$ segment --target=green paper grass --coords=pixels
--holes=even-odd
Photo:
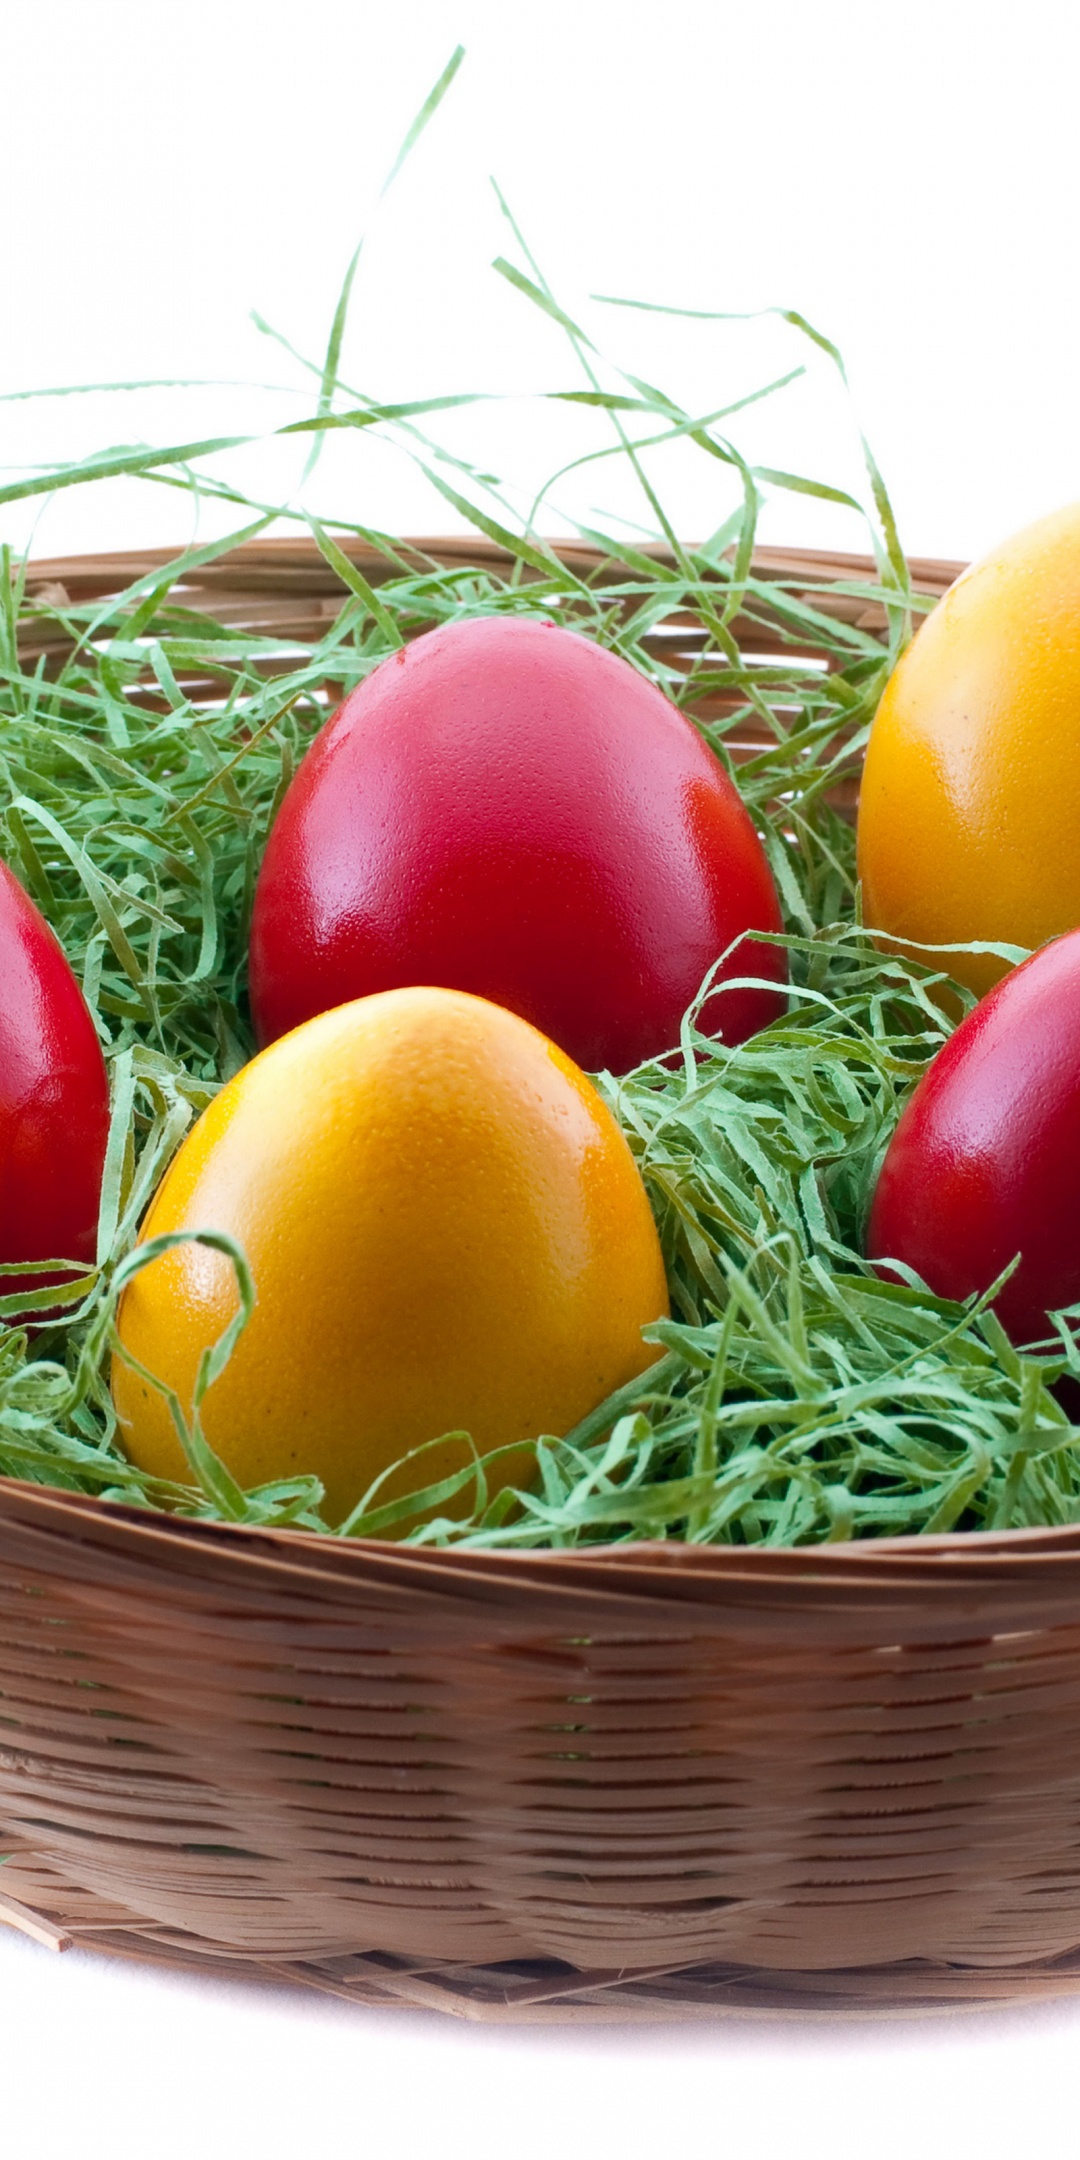
[[[243,1494],[206,1443],[200,1410],[237,1332],[205,1359],[193,1419],[171,1404],[191,1464],[190,1484],[172,1488],[135,1470],[120,1451],[107,1383],[117,1296],[148,1253],[132,1248],[151,1193],[193,1118],[253,1051],[244,965],[253,887],[269,826],[298,760],[326,716],[325,683],[351,688],[408,637],[436,624],[487,611],[545,615],[606,643],[662,686],[691,716],[718,691],[735,701],[728,719],[701,727],[719,758],[752,720],[767,739],[737,776],[768,851],[784,907],[793,989],[785,1018],[735,1051],[700,1030],[700,999],[672,1050],[621,1081],[598,1076],[644,1175],[663,1240],[675,1317],[651,1330],[659,1362],[567,1436],[537,1436],[532,1487],[489,1498],[483,1461],[431,1487],[422,1448],[407,1460],[413,1496],[382,1501],[386,1478],[357,1500],[343,1533],[516,1548],[657,1539],[788,1545],[879,1535],[1071,1522],[1080,1514],[1080,1440],[1056,1388],[1080,1363],[1064,1321],[1040,1353],[1015,1352],[984,1301],[961,1309],[908,1282],[878,1280],[861,1257],[868,1196],[903,1100],[950,1028],[937,992],[945,972],[877,951],[858,926],[853,832],[830,798],[861,748],[883,684],[926,603],[912,594],[884,483],[866,450],[868,539],[887,627],[884,642],[806,600],[804,587],[754,570],[754,543],[762,500],[786,491],[859,507],[845,490],[746,460],[730,430],[745,406],[781,393],[801,367],[705,415],[614,366],[556,298],[510,219],[518,259],[494,267],[565,339],[583,381],[550,397],[608,432],[591,451],[571,457],[531,505],[430,431],[464,396],[386,404],[341,378],[354,256],[321,363],[278,339],[313,406],[291,424],[308,479],[337,431],[379,438],[417,462],[440,499],[511,554],[508,574],[444,566],[345,518],[252,500],[223,462],[248,439],[230,435],[104,453],[0,487],[0,505],[124,475],[238,507],[241,523],[228,538],[188,549],[108,602],[76,606],[27,591],[27,565],[5,550],[0,588],[0,850],[56,929],[81,981],[110,1063],[114,1107],[97,1264],[60,1292],[32,1287],[0,1301],[0,1473],[205,1518],[323,1529],[318,1481],[303,1477]],[[175,596],[183,575],[283,519],[312,536],[341,582],[341,611],[317,644],[290,649],[221,624]],[[634,474],[643,502],[640,532],[596,517],[576,529],[604,550],[604,569],[584,578],[556,558],[541,529],[569,476],[588,465],[598,487],[613,460]],[[710,459],[726,509],[705,545],[687,546],[662,508],[662,464],[674,444]],[[691,610],[708,634],[687,675],[657,659],[652,639]],[[351,533],[382,547],[392,573],[375,591],[342,549]],[[71,640],[58,668],[24,665],[19,652],[45,623]],[[836,349],[794,311],[781,311],[795,341],[843,371]],[[764,665],[748,659],[755,623],[781,630],[793,649]],[[213,701],[191,702],[181,678],[195,664],[217,685]],[[243,1295],[237,1327],[257,1290],[227,1239]],[[51,1314],[32,1335],[11,1316],[31,1304]],[[455,58],[406,141],[409,148],[449,83]],[[798,656],[811,639],[828,668]]]

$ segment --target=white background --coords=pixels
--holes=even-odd
[[[485,390],[510,400],[445,422],[446,438],[526,486],[565,456],[602,439],[605,423],[535,403],[529,393],[581,386],[563,335],[489,269],[496,253],[516,251],[489,184],[493,173],[562,301],[623,364],[668,386],[693,410],[708,410],[808,358],[807,379],[738,423],[739,442],[760,460],[859,487],[856,430],[831,366],[781,321],[703,326],[588,306],[592,291],[717,311],[797,307],[838,342],[848,362],[855,407],[892,489],[909,551],[964,557],[1079,492],[1076,80],[1080,41],[1069,0],[858,0],[680,1],[677,6],[550,0],[542,9],[461,1],[187,0],[180,17],[158,4],[50,5],[2,10],[4,217],[0,232],[3,390],[174,376],[269,381],[283,391],[191,390],[0,405],[0,466],[78,456],[101,446],[270,427],[305,413],[304,374],[250,325],[253,307],[310,355],[321,359],[341,278],[359,233],[370,228],[345,351],[348,379],[383,399]],[[445,530],[454,515],[402,459],[354,437],[325,456],[313,494],[316,508],[399,530]],[[129,482],[56,496],[33,540],[37,553],[188,537],[190,509],[175,493]],[[656,465],[675,524],[694,539],[716,526],[735,498],[721,466],[688,448]],[[447,100],[376,216],[375,199],[407,125],[460,38],[468,57]],[[766,514],[769,537],[859,545],[856,519],[808,500],[784,497]],[[302,458],[295,443],[227,460],[233,474],[278,502],[296,483]],[[607,465],[560,492],[559,511],[643,510]],[[31,513],[0,509],[2,533],[25,541]]]
[[[0,403],[0,478],[109,445],[268,429],[309,409],[304,373],[250,326],[254,306],[306,353],[321,359],[340,280],[359,233],[370,225],[345,352],[348,380],[387,400],[482,389],[501,398],[446,422],[444,439],[530,490],[551,466],[600,440],[595,423],[539,401],[538,392],[578,386],[566,344],[488,265],[514,245],[488,184],[494,172],[561,300],[620,361],[704,412],[809,356],[807,378],[739,424],[748,455],[859,489],[856,418],[874,443],[910,551],[964,557],[1080,492],[1077,36],[1066,0],[1029,0],[997,13],[991,0],[769,0],[769,5],[482,5],[198,0],[0,9],[5,217],[0,225],[0,391],[178,375],[275,384]],[[1080,2151],[1075,2070],[1080,2004],[934,2022],[815,2028],[784,2022],[687,2031],[505,2033],[142,1974],[0,1936],[0,2031],[6,2149],[46,2155],[291,2154],[301,2151],[550,2155],[705,2153],[951,2156]],[[0,534],[41,554],[188,539],[194,515],[187,497],[127,481],[0,510]],[[453,515],[404,458],[355,439],[324,457],[309,498],[319,510],[400,531],[447,530]],[[829,366],[779,320],[703,326],[589,307],[596,291],[727,312],[796,306],[837,341],[849,362],[852,407]],[[721,467],[681,452],[657,470],[675,523],[690,538],[712,531],[734,501]],[[861,544],[853,515],[784,496],[766,510],[767,536],[828,546]],[[407,124],[460,38],[469,52],[454,89],[375,217],[375,198]],[[561,489],[548,531],[596,509],[640,520],[641,506],[603,464]],[[253,447],[221,467],[276,502],[295,489],[303,459],[281,443]]]

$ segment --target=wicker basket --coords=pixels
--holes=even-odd
[[[285,1978],[359,2002],[435,2007],[480,2020],[649,2019],[740,2011],[943,2009],[1080,1990],[1080,1529],[868,1543],[798,1552],[667,1546],[513,1555],[431,1551],[179,1522],[72,1495],[0,1480],[0,1851],[0,1916],[59,1949],[70,1941],[161,1962]],[[340,588],[312,547],[263,541],[197,573],[199,607],[301,638],[340,606]],[[38,565],[34,580],[78,598],[120,589],[155,557]],[[869,572],[856,559],[772,555],[768,563],[807,581]],[[427,552],[499,565],[498,550],[438,541]],[[924,586],[942,590],[956,566],[918,564]],[[355,550],[370,579],[379,561]]]

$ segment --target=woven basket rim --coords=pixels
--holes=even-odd
[[[200,1548],[206,1551],[327,1576],[384,1562],[448,1588],[475,1580],[541,1588],[545,1576],[558,1577],[561,1585],[619,1591],[620,1581],[640,1594],[731,1588],[763,1593],[797,1585],[840,1589],[868,1580],[938,1588],[994,1580],[1073,1571],[1080,1592],[1080,1524],[871,1538],[804,1546],[722,1545],[675,1540],[519,1549],[412,1545],[390,1539],[341,1537],[282,1526],[262,1526],[176,1516],[101,1497],[6,1477],[0,1479],[0,1516],[35,1519],[44,1527],[78,1537],[80,1521],[98,1532],[114,1524],[126,1546],[161,1555]]]
[[[233,566],[245,569],[309,569],[317,571],[329,588],[348,592],[311,535],[271,535],[242,542],[205,562],[193,564],[183,575],[203,585],[216,583]],[[183,555],[183,547],[149,546],[141,548],[79,552],[66,556],[28,556],[26,567],[29,586],[63,581],[65,572],[81,579],[132,578],[145,569],[163,568]],[[828,582],[851,579],[877,585],[881,573],[873,556],[864,552],[761,544],[754,549],[751,568],[771,575]],[[393,545],[400,557],[490,568],[518,561],[505,547],[476,533],[395,535]],[[944,592],[969,565],[960,558],[910,555],[907,559],[913,590],[936,594]],[[568,536],[543,536],[543,544],[557,560],[600,568],[621,566],[598,544]],[[375,561],[393,573],[397,568],[390,556],[372,542],[342,533],[337,542],[350,561]],[[676,565],[675,551],[665,542],[641,542],[638,552],[664,565]]]

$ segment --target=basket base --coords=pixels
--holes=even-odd
[[[6,1896],[0,1900],[0,1921],[58,1951],[76,1947],[163,1968],[264,1984],[303,1987],[363,2007],[433,2011],[482,2024],[620,2024],[715,2020],[723,2018],[883,2019],[981,2011],[1080,1994],[1080,1949],[1064,1957],[1012,1968],[979,1969],[924,1960],[842,1970],[784,1971],[707,1962],[678,1967],[586,1972],[551,1959],[521,1960],[483,1967],[440,1961],[418,1962],[376,1953],[311,1960],[265,1960],[224,1952],[220,1946],[197,1937],[131,1923],[101,1925],[41,1902],[34,1910]]]

